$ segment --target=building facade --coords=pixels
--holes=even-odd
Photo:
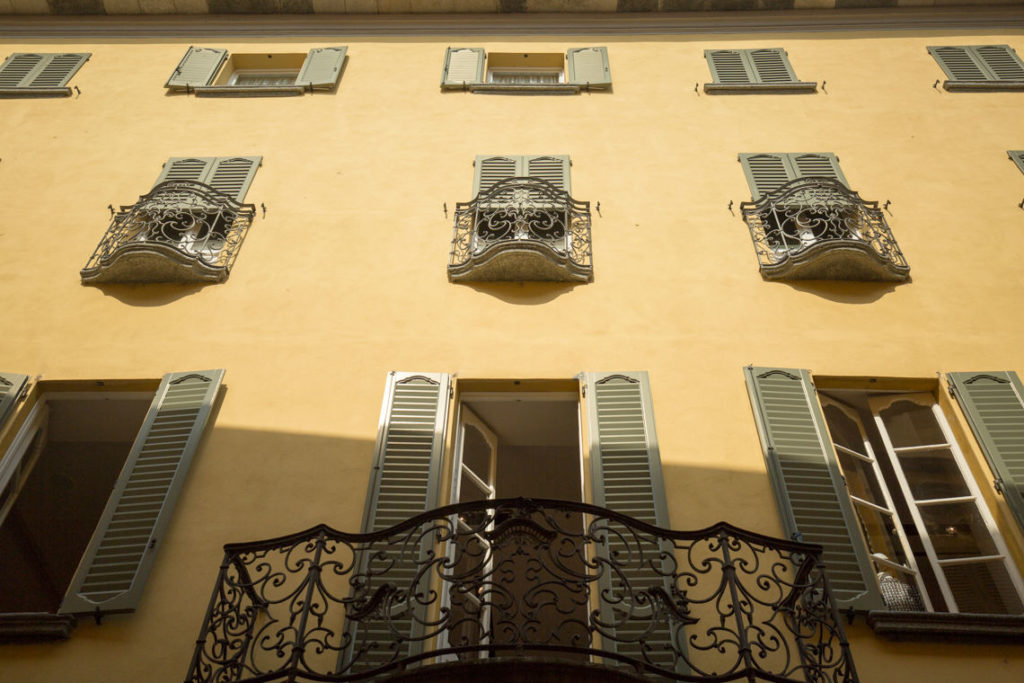
[[[8,680],[239,680],[305,670],[331,676],[482,676],[632,676],[640,672],[689,680],[814,680],[1018,681],[1024,662],[1024,418],[1020,254],[1024,252],[1024,9],[1000,7],[666,13],[520,14],[418,15],[216,16],[108,17],[14,16],[27,9],[14,2],[4,20],[0,74],[0,274],[8,323],[0,341],[0,637],[0,670]]]

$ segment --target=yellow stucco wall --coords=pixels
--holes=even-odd
[[[77,98],[0,100],[0,270],[5,328],[0,338],[1,369],[54,379],[155,378],[168,371],[225,367],[227,390],[188,479],[138,612],[93,624],[83,620],[67,643],[0,647],[0,671],[5,680],[173,681],[183,678],[225,542],[267,538],[324,522],[349,531],[359,527],[387,370],[444,371],[463,377],[567,378],[583,370],[648,370],[673,528],[699,528],[721,519],[774,536],[781,533],[740,368],[748,363],[808,368],[818,375],[933,378],[938,371],[1008,369],[1024,374],[1021,255],[1024,251],[1024,177],[1006,157],[1006,149],[1024,149],[1024,93],[950,93],[931,87],[943,74],[924,48],[934,44],[1010,44],[1024,54],[1024,29],[959,33],[918,30],[751,35],[318,37],[289,39],[95,38],[3,42],[2,52],[81,51],[93,56],[74,78]],[[850,183],[866,199],[891,202],[890,225],[912,269],[913,282],[896,286],[859,283],[768,283],[761,279],[738,203],[750,197],[737,155],[742,152],[835,152]],[[109,224],[108,204],[127,204],[147,190],[169,156],[263,155],[247,200],[267,207],[256,219],[226,284],[82,287],[77,274]],[[488,153],[569,153],[574,196],[602,206],[593,223],[594,283],[574,287],[540,284],[452,285],[445,274],[452,225],[441,208],[470,198],[474,155]],[[189,44],[223,47],[233,52],[298,52],[320,45],[348,44],[348,63],[336,93],[276,98],[206,98],[166,93],[162,86]],[[562,51],[572,46],[608,45],[614,91],[563,97],[488,96],[438,90],[444,47],[481,46],[490,51]],[[1019,681],[1024,664],[1020,647],[883,642],[859,621],[849,632],[862,681]],[[704,48],[784,46],[799,78],[828,83],[814,95],[706,95],[693,87],[709,80]]]

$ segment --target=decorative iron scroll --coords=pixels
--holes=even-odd
[[[785,269],[837,250],[869,257],[878,273],[876,279],[905,280],[909,274],[909,267],[877,203],[865,201],[838,181],[830,178],[810,177],[792,181],[754,202],[743,202],[740,207],[751,234],[762,273],[785,275]]]
[[[187,678],[190,683],[303,680],[344,681],[365,679],[418,666],[487,658],[553,658],[625,666],[632,672],[685,681],[802,681],[855,683],[858,679],[817,546],[763,536],[720,523],[694,533],[661,529],[597,506],[548,500],[508,499],[457,504],[427,512],[385,531],[352,535],[321,525],[294,535],[259,542],[228,545]]]
[[[469,202],[458,202],[455,208],[453,246],[450,257],[449,272],[458,276],[498,256],[504,251],[529,250],[544,254],[550,261],[565,270],[567,277],[557,279],[591,280],[591,219],[589,202],[575,200],[569,194],[543,179],[531,177],[512,177],[501,181]]]
[[[157,185],[133,205],[121,207],[82,272],[83,280],[94,279],[104,268],[109,267],[121,257],[134,251],[156,252],[181,264],[193,264],[208,272],[212,269],[226,275],[234,261],[239,247],[255,215],[255,205],[240,203],[233,198],[203,183],[173,179]]]

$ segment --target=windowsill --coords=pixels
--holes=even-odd
[[[705,93],[711,94],[748,93],[812,93],[817,91],[817,82],[793,82],[791,83],[762,83],[740,84],[705,83],[703,87]]]
[[[65,87],[17,87],[13,88],[0,88],[0,97],[63,97],[70,96],[72,92],[71,88]]]
[[[943,83],[943,87],[948,91],[1019,91],[1024,90],[1024,80],[986,81],[954,81],[948,80]]]
[[[17,642],[68,639],[77,622],[77,618],[72,615],[65,615],[45,613],[6,613],[0,615],[0,642]]]
[[[468,84],[466,88],[469,92],[492,93],[529,94],[578,94],[583,87],[573,84],[511,84],[489,83],[481,83],[479,84]]]
[[[220,85],[218,86],[197,86],[191,90],[198,96],[225,96],[248,97],[287,96],[302,95],[306,90],[304,86],[294,85],[237,86],[227,85]]]
[[[1024,615],[1002,615],[877,611],[868,612],[867,623],[878,636],[894,640],[971,641],[993,643],[1024,643]]]

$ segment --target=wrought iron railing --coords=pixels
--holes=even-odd
[[[480,659],[544,657],[627,667],[632,672],[685,681],[803,681],[856,683],[856,672],[821,561],[821,547],[754,534],[722,523],[694,533],[661,529],[597,506],[546,500],[510,499],[457,504],[424,513],[388,530],[365,534],[344,533],[322,525],[294,535],[259,542],[228,545],[187,678],[190,683],[303,680],[350,682],[419,666]]]
[[[565,191],[542,179],[533,177],[511,177],[497,183],[471,201],[457,203],[454,216],[454,233],[448,271],[453,280],[474,279],[473,272],[504,253],[517,252],[532,252],[542,254],[561,271],[561,276],[553,270],[546,276],[526,272],[523,278],[509,277],[510,269],[501,269],[503,274],[492,279],[559,279],[589,281],[592,277],[591,244],[591,218],[589,202],[575,200]]]
[[[83,280],[96,279],[123,256],[134,251],[157,253],[182,263],[198,265],[203,271],[221,279],[229,272],[241,243],[255,216],[255,205],[242,203],[208,185],[193,181],[173,180],[160,183],[132,205],[124,206],[114,215],[110,226],[82,271]]]
[[[909,268],[877,202],[864,200],[836,179],[809,177],[792,181],[752,202],[743,202],[740,208],[751,233],[760,268],[768,274],[785,274],[785,269],[838,249],[865,255],[876,262],[879,279],[904,280],[909,274]]]

